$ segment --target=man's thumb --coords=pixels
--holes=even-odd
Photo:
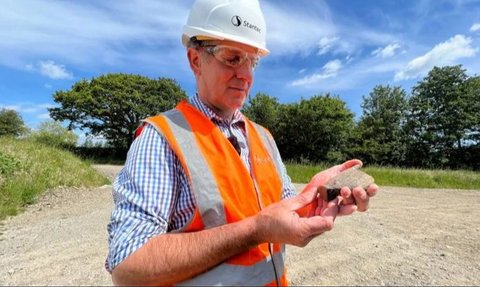
[[[294,197],[290,199],[286,202],[288,208],[293,211],[300,209],[312,203],[317,197],[318,192],[316,187],[312,186],[308,187],[307,185],[307,188],[301,193]]]

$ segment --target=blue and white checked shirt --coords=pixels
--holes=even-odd
[[[179,160],[164,138],[150,125],[146,125],[141,134],[133,143],[128,153],[124,167],[118,175],[113,186],[114,209],[111,216],[111,220],[107,227],[109,238],[109,252],[105,263],[106,269],[110,272],[116,266],[154,236],[179,229],[184,226],[193,215],[196,205],[191,187],[189,183],[185,172]],[[200,100],[198,96],[193,96],[190,103],[214,122],[226,137],[233,135],[237,138],[241,148],[241,158],[250,172],[249,151],[247,146],[244,117],[239,110],[235,112],[233,119],[230,123],[217,115]],[[283,199],[293,197],[296,193],[284,165],[282,165]]]

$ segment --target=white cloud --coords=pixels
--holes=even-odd
[[[337,30],[331,19],[330,9],[324,1],[309,1],[310,10],[300,9],[296,7],[301,7],[302,3],[296,3],[292,6],[290,2],[268,1],[261,2],[267,25],[267,45],[274,55],[298,53],[308,54],[317,49],[318,40],[336,34]],[[312,13],[314,11],[319,14]]]
[[[36,118],[40,120],[51,120],[50,114],[48,113],[45,113],[38,115]]]
[[[345,63],[348,64],[354,60],[354,57],[350,56],[352,55],[347,55],[345,58]]]
[[[472,39],[463,35],[456,35],[445,42],[438,44],[431,50],[422,56],[416,58],[409,62],[406,67],[395,74],[394,80],[396,81],[410,79],[426,74],[429,70],[435,66],[451,65],[461,58],[466,58],[475,56],[478,50],[479,49],[471,47]]]
[[[386,74],[386,73],[390,74],[401,69],[405,67],[405,63],[401,60],[393,60],[395,58],[391,58],[392,60],[380,60],[380,62],[378,58],[373,58],[362,61],[360,64],[360,69],[356,72],[358,73],[366,75],[373,77],[373,74]]]
[[[0,104],[0,109],[4,108],[7,109],[14,110],[20,113],[29,114],[38,114],[44,112],[46,109],[54,107],[54,105],[49,103],[40,103],[40,104],[28,102],[22,102],[24,103],[19,103],[15,105],[4,105]]]
[[[193,0],[177,1],[134,0],[116,2],[113,6],[110,1],[54,1],[46,5],[40,1],[29,1],[28,10],[21,1],[7,1],[0,10],[0,53],[10,57],[0,57],[0,64],[17,69],[27,70],[38,69],[38,67],[27,64],[49,59],[62,64],[71,70],[96,71],[101,70],[130,71],[140,69],[147,74],[167,74],[172,77],[185,79],[185,74],[190,75],[190,71],[180,39],[181,32]],[[363,25],[356,18],[345,21],[333,14],[327,1],[297,0],[299,1],[260,1],[267,23],[267,44],[273,56],[294,55],[311,55],[329,53],[343,58],[344,55],[357,55],[365,43],[376,45],[386,45],[394,41],[393,37],[383,32],[378,32],[370,26]],[[190,76],[186,82],[194,81]],[[15,27],[13,34],[11,27]]]
[[[400,45],[396,43],[392,43],[382,48],[382,47],[377,48],[377,49],[372,52],[372,55],[383,58],[391,57],[395,55],[395,51],[398,49],[400,49]]]
[[[44,86],[46,89],[51,89],[52,87],[52,85],[47,83],[45,83]]]
[[[48,103],[44,103],[46,104],[39,104],[38,107],[45,109],[51,108],[55,107],[55,105]]]
[[[0,109],[13,110],[19,112],[21,108],[20,106],[16,105],[1,105],[0,103]]]
[[[325,70],[325,73],[330,74],[336,74],[336,72],[342,68],[342,64],[340,60],[336,59],[336,60],[329,61],[328,63],[324,65],[323,69]]]
[[[133,62],[139,65],[155,65],[172,62],[172,53],[179,57],[179,52],[183,52],[180,39],[182,26],[187,17],[188,8],[191,4],[186,1],[151,1],[136,0],[116,2],[114,6],[110,1],[95,1],[85,2],[55,1],[46,5],[40,1],[28,1],[28,10],[22,1],[6,1],[0,10],[0,53],[10,57],[0,57],[0,64],[19,69],[29,69],[26,64],[42,59],[50,59],[55,56],[54,60],[72,66],[78,66],[89,67],[101,65],[114,65]],[[156,54],[155,63],[151,64],[152,58],[141,62],[136,59],[151,52]]]
[[[318,45],[319,46],[318,55],[322,55],[327,53],[332,49],[334,45],[339,39],[339,37],[322,37],[319,42]]]
[[[335,77],[340,69],[342,68],[342,64],[340,60],[337,59],[335,60],[330,61],[324,65],[321,72],[319,73],[315,73],[311,75],[295,80],[290,83],[290,86],[308,86],[316,84],[323,80],[328,78]]]
[[[470,29],[471,33],[472,32],[480,31],[480,23],[476,23],[472,25]]]
[[[327,1],[296,0],[298,1],[261,1],[263,10],[267,23],[267,44],[273,55],[298,54],[306,56],[313,54],[323,55],[329,53],[336,55],[341,54],[355,54],[360,51],[362,46],[366,43],[377,45],[385,45],[396,40],[394,37],[386,33],[373,30],[372,27],[363,25],[354,19],[349,19],[346,23],[332,13]]]
[[[55,80],[62,79],[73,79],[73,74],[66,69],[65,65],[60,64],[56,64],[53,60],[47,60],[45,61],[41,61],[35,65],[31,64],[25,65],[25,70],[32,72],[37,72],[43,75]],[[49,89],[53,87],[49,84],[45,84],[44,87]]]
[[[66,70],[65,66],[63,65],[57,64],[56,65],[54,61],[49,60],[45,61],[41,61],[39,64],[39,71],[41,74],[46,76],[52,79],[72,79],[73,77],[72,73]]]
[[[25,107],[21,109],[22,114],[23,113],[26,113],[33,114],[38,112],[39,110],[39,108],[34,106],[30,106],[32,107]]]
[[[30,64],[26,64],[28,65],[25,65],[25,70],[30,71],[35,71],[35,69],[34,65]]]

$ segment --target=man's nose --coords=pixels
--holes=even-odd
[[[253,78],[253,68],[249,62],[248,61],[241,66],[235,69],[237,78],[242,79],[248,82],[251,82]]]

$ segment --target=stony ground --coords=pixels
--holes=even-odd
[[[306,248],[287,247],[288,274],[292,285],[480,285],[480,191],[471,190],[421,189],[381,187],[368,212],[355,214],[349,217],[338,218],[333,230],[315,239]],[[49,192],[22,214],[5,220],[0,227],[0,285],[111,285],[110,277],[103,266],[107,250],[106,226],[112,209],[111,186],[92,189],[59,188]],[[119,171],[119,166],[96,166],[112,178]]]

